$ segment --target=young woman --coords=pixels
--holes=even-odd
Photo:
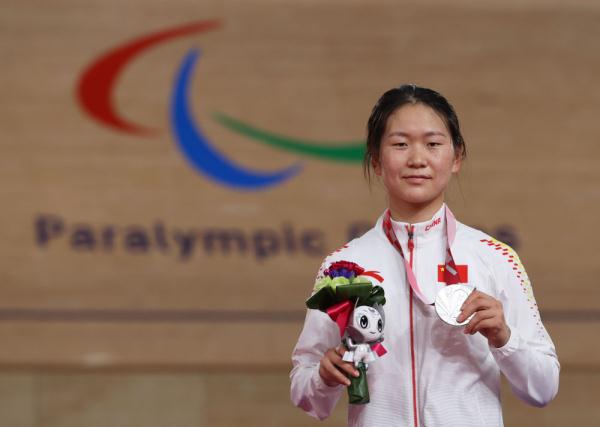
[[[417,426],[474,427],[503,425],[500,398],[500,372],[505,376],[518,397],[533,406],[545,406],[558,392],[559,365],[553,344],[541,321],[528,277],[517,255],[511,248],[480,231],[457,222],[444,201],[444,193],[453,174],[459,172],[466,150],[455,111],[445,98],[435,91],[413,85],[406,85],[386,92],[376,104],[369,119],[365,166],[367,174],[372,169],[386,188],[389,207],[371,230],[326,258],[318,276],[334,261],[353,261],[365,269],[380,272],[386,296],[384,343],[389,352],[369,366],[368,379],[371,401],[363,405],[349,405],[348,426]],[[337,325],[323,312],[308,309],[304,327],[292,356],[291,393],[292,401],[313,416],[323,420],[330,414],[349,382],[347,375],[357,375],[352,364],[342,361],[343,350]],[[462,306],[457,322],[471,318],[465,326],[452,326],[439,319],[433,303],[439,290],[457,283],[465,283],[476,288]]]

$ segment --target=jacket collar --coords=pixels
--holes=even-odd
[[[413,240],[421,245],[444,238],[446,233],[446,224],[445,211],[446,205],[444,202],[439,210],[429,219],[426,221],[412,224],[391,220],[394,231],[398,240],[402,243],[406,243],[408,240],[408,232],[407,227],[412,226],[413,230]]]

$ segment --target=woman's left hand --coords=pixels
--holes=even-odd
[[[472,335],[480,331],[488,340],[489,344],[497,348],[501,347],[507,343],[511,333],[509,328],[505,321],[502,303],[489,295],[475,289],[465,301],[461,309],[461,313],[457,318],[457,322],[462,322],[474,313],[474,316],[465,327],[464,333]]]

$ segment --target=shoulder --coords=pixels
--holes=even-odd
[[[519,260],[518,256],[515,250],[507,244],[498,240],[486,233],[480,230],[457,221],[456,243],[477,254],[485,261],[494,262],[504,260],[510,263],[514,260]]]
[[[531,285],[528,276],[519,256],[515,250],[507,244],[493,237],[482,231],[458,222],[456,240],[462,245],[493,273],[494,277],[521,283],[519,284],[531,292]]]
[[[379,217],[374,226],[361,236],[350,241],[338,248],[325,257],[319,270],[318,277],[332,263],[340,261],[348,261],[356,263],[363,267],[368,269],[372,258],[381,255],[382,251],[388,250],[388,244],[381,225],[382,217]]]

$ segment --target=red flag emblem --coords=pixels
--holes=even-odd
[[[456,269],[455,269],[450,265],[438,265],[438,282],[449,284],[466,283],[468,282],[468,265],[455,265]]]

